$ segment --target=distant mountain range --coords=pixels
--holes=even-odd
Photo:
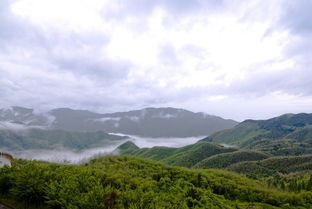
[[[224,129],[233,127],[238,123],[232,120],[226,120],[219,117],[209,115],[202,113],[194,113],[183,109],[167,108],[149,108],[126,112],[110,113],[104,114],[96,113],[85,110],[74,110],[67,108],[61,108],[42,113],[38,113],[32,109],[17,106],[5,109],[0,109],[0,148],[8,150],[49,149],[65,149],[81,150],[98,147],[105,147],[113,144],[118,145],[130,137],[107,133],[119,133],[125,135],[134,135],[153,138],[162,137],[190,137],[207,135]]]
[[[218,131],[234,127],[238,122],[231,120],[226,120],[217,116],[213,116],[203,113],[195,113],[183,109],[167,108],[148,108],[126,112],[108,113],[104,114],[96,113],[85,110],[75,110],[67,108],[59,108],[43,113],[37,113],[32,109],[21,107],[14,107],[0,110],[0,129],[11,128],[14,126],[17,128],[28,127],[35,128],[41,127],[45,128],[70,131],[85,132],[103,131],[107,133],[121,133],[127,135],[136,135],[144,137],[188,137],[209,135]]]

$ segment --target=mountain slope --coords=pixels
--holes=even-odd
[[[267,120],[247,120],[239,124],[233,128],[215,133],[204,139],[204,141],[211,141],[219,143],[224,143],[233,145],[237,145],[243,148],[257,149],[270,152],[273,154],[280,155],[307,154],[312,153],[312,114],[300,113],[302,114],[287,114]]]
[[[245,150],[241,150],[233,152],[217,154],[207,158],[201,161],[194,166],[194,168],[225,168],[231,165],[239,162],[250,161],[256,161],[265,159],[270,157],[270,155],[261,152]]]
[[[265,177],[270,176],[275,173],[286,173],[307,171],[312,169],[312,155],[305,155],[301,156],[291,156],[273,157],[259,161],[250,161],[242,162],[230,165],[227,169],[236,172],[245,174],[250,177]]]
[[[142,148],[141,149],[131,142],[127,142],[117,148],[120,154],[127,155],[156,160],[162,162],[164,162],[170,165],[180,166],[187,167],[191,167],[197,163],[210,156],[222,153],[235,151],[238,149],[232,148],[226,148],[220,145],[214,143],[204,142],[199,142],[194,144],[179,148],[162,147]]]

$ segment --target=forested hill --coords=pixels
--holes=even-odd
[[[312,208],[312,192],[295,193],[271,189],[256,181],[226,171],[210,170],[201,171],[169,166],[156,162],[123,156],[108,156],[95,159],[85,165],[72,166],[32,161],[14,160],[11,168],[7,167],[0,169],[0,199],[22,208],[29,205],[33,208],[65,208],[104,209],[133,209],[142,208],[159,209],[163,208],[172,209],[197,209],[202,208],[235,209],[255,208],[260,209],[275,209],[280,208],[287,209]]]
[[[170,165],[181,166],[191,168],[226,168],[231,165],[239,162],[252,161],[257,161],[269,158],[271,155],[263,152],[248,150],[240,150],[237,148],[229,147],[225,147],[221,145],[213,143],[207,142],[202,141],[194,144],[179,148],[162,147],[142,148],[137,147],[134,143],[128,141],[118,147],[116,151],[123,155],[127,155],[156,160]]]
[[[219,143],[224,143],[232,145],[236,145],[242,148],[256,149],[269,152],[275,155],[289,155],[312,154],[312,114],[300,113],[302,114],[287,114],[267,120],[247,120],[230,129],[218,132],[202,140],[209,141]]]
[[[209,169],[214,168],[228,170],[243,174],[253,178],[269,177],[278,173],[286,174],[295,173],[301,173],[310,171],[312,168],[312,155],[292,156],[281,156],[277,157],[269,153],[259,151],[226,147],[214,143],[201,141],[192,145],[179,148],[162,147],[142,148],[137,147],[134,143],[129,141],[117,147],[118,154],[126,155],[155,160],[171,165],[179,166],[198,169]]]
[[[208,157],[221,153],[232,152],[238,150],[235,148],[227,148],[220,145],[214,143],[204,142],[200,142],[180,148],[162,147],[143,148],[139,148],[134,144],[129,141],[116,148],[118,152],[123,155],[129,155],[144,158],[151,159],[166,163],[170,165],[180,166],[187,167],[191,167]]]

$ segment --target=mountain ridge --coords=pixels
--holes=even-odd
[[[304,113],[300,113],[298,114],[286,114],[266,120],[246,120],[240,123],[233,128],[217,132],[203,139],[205,141],[209,141],[219,143],[225,143],[231,145],[235,145],[243,148],[260,150],[269,152],[275,155],[289,155],[308,154],[312,154],[312,114]]]
[[[51,129],[60,129],[70,131],[103,131],[109,133],[121,133],[127,135],[135,135],[145,137],[151,137],[155,138],[162,137],[188,137],[208,135],[221,130],[233,127],[238,123],[236,121],[202,113],[196,113],[186,110],[169,107],[163,108],[154,108],[150,107],[139,110],[134,110],[126,112],[104,113],[97,113],[86,110],[76,110],[69,108],[58,108],[42,113],[35,113],[33,109],[15,106],[8,109],[0,109],[0,121],[9,121],[15,123],[20,123],[27,126],[34,125],[47,127]]]

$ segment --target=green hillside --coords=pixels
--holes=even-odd
[[[268,139],[264,139],[256,140],[249,144],[247,148],[252,149],[260,150],[266,152],[268,152],[274,155],[281,156],[290,155],[288,156],[295,155],[299,155],[312,154],[312,144],[295,140],[293,139],[284,138],[280,139],[274,139],[276,140]]]
[[[241,145],[252,138],[262,134],[267,133],[267,131],[260,128],[255,122],[251,121],[246,121],[239,124],[233,128],[218,132],[202,140],[209,140],[218,143],[223,143],[233,145]]]
[[[129,155],[144,158],[155,160],[167,163],[167,164],[172,165],[187,167],[191,167],[206,158],[217,154],[236,151],[238,149],[232,148],[227,148],[220,145],[214,143],[204,142],[200,142],[180,148],[158,147],[148,148],[144,148],[140,149],[135,145],[131,142],[126,142],[126,143],[118,147],[120,154]]]
[[[286,173],[307,171],[312,169],[312,155],[305,155],[303,156],[289,156],[277,157],[273,157],[259,161],[250,161],[237,163],[229,166],[227,169],[238,173],[242,173],[250,177],[256,178],[261,177],[266,177],[278,172],[288,174]]]
[[[202,140],[228,144],[232,145],[236,145],[242,148],[253,149],[269,152],[275,155],[293,155],[312,154],[312,114],[300,113],[302,114],[287,114],[267,120],[247,120],[230,129],[218,132]]]
[[[271,156],[269,155],[261,152],[244,150],[239,150],[241,151],[234,151],[236,152],[218,154],[207,158],[198,163],[193,167],[196,168],[225,168],[231,165],[239,162],[248,161],[256,161],[265,159]]]
[[[298,141],[301,142],[310,142],[311,144],[312,140],[312,126],[305,126],[307,127],[300,128],[293,132],[287,135],[285,138],[293,139]]]
[[[28,206],[39,208],[49,208],[74,209],[78,208],[91,209],[179,209],[197,208],[242,209],[248,208],[265,209],[284,208],[282,209],[312,208],[312,192],[292,193],[270,189],[260,183],[226,171],[210,170],[201,171],[169,166],[156,162],[124,156],[108,156],[92,160],[89,164],[73,166],[31,161],[15,160],[11,168],[7,167],[0,169],[0,196],[1,200],[24,208]]]

